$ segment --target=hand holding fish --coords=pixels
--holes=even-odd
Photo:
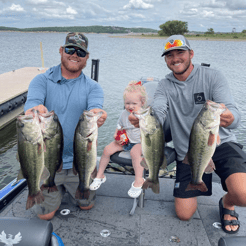
[[[139,119],[131,113],[128,118],[131,124],[135,127],[139,128]]]
[[[234,122],[234,117],[230,110],[227,108],[226,108],[224,104],[220,104],[225,107],[225,111],[220,115],[220,126],[223,127],[227,127],[232,124],[233,120]]]
[[[48,109],[43,105],[41,104],[39,105],[29,109],[25,112],[25,115],[29,115],[32,114],[33,116],[33,110],[39,111],[37,112],[40,114],[44,114],[48,113]]]
[[[97,122],[98,127],[101,127],[104,123],[107,118],[107,114],[106,111],[103,110],[98,108],[93,108],[95,109],[91,109],[90,111],[96,114],[99,112],[102,112],[103,113],[99,119],[98,118]]]

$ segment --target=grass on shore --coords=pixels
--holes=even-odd
[[[246,33],[222,33],[220,34],[188,34],[184,35],[187,39],[204,40],[221,40],[241,41],[246,41]],[[125,37],[130,37],[149,38],[158,38],[165,39],[169,36],[160,36],[157,34],[139,34],[137,35],[132,34],[128,35],[125,35]]]

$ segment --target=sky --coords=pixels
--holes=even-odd
[[[23,28],[36,27],[73,26],[88,26],[97,25],[110,26],[154,28],[152,29],[160,30],[159,26],[170,20],[178,20],[187,22],[189,31],[199,31],[204,32],[211,28],[216,32],[230,32],[234,31],[239,32],[246,29],[246,0],[158,0],[65,0],[0,0],[0,26]]]

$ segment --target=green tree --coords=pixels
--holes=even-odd
[[[246,33],[246,30],[243,30],[242,33]]]
[[[168,21],[165,23],[159,26],[161,30],[157,33],[161,36],[168,36],[178,34],[183,34],[187,32],[188,32],[188,24],[189,23],[176,20],[171,20],[173,21]]]
[[[207,31],[207,32],[204,33],[206,34],[214,34],[214,32],[213,28],[209,28]]]

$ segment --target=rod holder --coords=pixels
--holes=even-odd
[[[91,79],[92,79],[98,82],[99,70],[99,61],[101,60],[97,59],[92,59],[91,74]]]

